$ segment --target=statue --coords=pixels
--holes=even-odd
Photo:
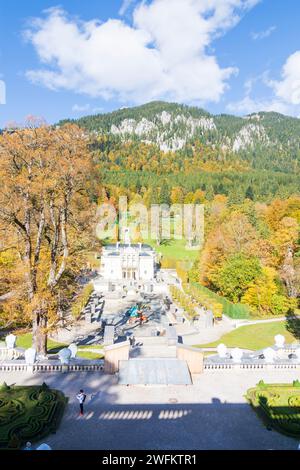
[[[25,354],[25,360],[27,365],[34,365],[34,364],[36,361],[36,349],[34,348],[30,348],[26,350],[24,356]]]
[[[276,354],[275,350],[269,347],[270,348],[266,348],[263,352],[264,357],[266,362],[269,363],[273,363],[276,356]]]
[[[227,356],[227,346],[222,343],[218,345],[217,350],[218,354],[220,358],[226,358]]]
[[[74,343],[73,343],[69,345],[68,348],[71,352],[71,358],[76,358],[76,356],[78,349],[77,345]]]
[[[281,348],[283,348],[285,343],[285,337],[282,335],[279,334],[274,337],[276,347]]]
[[[72,353],[70,349],[68,348],[64,348],[59,351],[58,355],[62,365],[67,365],[69,364]]]
[[[243,355],[243,351],[239,348],[234,348],[231,353],[232,358],[235,363],[240,363]]]
[[[8,334],[10,335],[6,336],[5,340],[7,348],[8,349],[14,349],[15,347],[16,340],[16,336],[12,334]]]

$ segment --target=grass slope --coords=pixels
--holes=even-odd
[[[103,345],[94,344],[92,345],[83,345],[78,347],[77,357],[91,360],[102,359],[105,354],[98,350],[103,349]],[[22,348],[27,349],[32,346],[32,333],[27,333],[17,337],[16,346]],[[52,340],[48,338],[47,344],[48,352],[49,354],[53,354],[57,353],[61,349],[69,346],[66,344],[57,342]],[[86,349],[94,350],[96,351],[86,351]]]
[[[146,243],[149,243],[156,251],[160,253],[167,258],[172,259],[179,261],[183,260],[194,261],[197,257],[200,251],[196,250],[192,250],[185,247],[187,243],[186,240],[178,240],[172,239],[168,240],[162,241],[161,245],[158,246],[155,241],[148,240]]]
[[[16,342],[16,346],[22,348],[27,349],[31,347],[32,347],[32,335],[31,333],[27,333],[16,337],[17,338]],[[48,353],[56,353],[61,349],[68,346],[67,344],[57,342],[50,339],[48,339],[47,343]]]
[[[233,331],[224,335],[217,341],[210,343],[199,345],[196,347],[216,347],[221,343],[225,344],[228,347],[237,347],[252,350],[257,350],[274,345],[274,336],[278,334],[285,336],[286,342],[291,343],[297,341],[296,337],[286,330],[286,321],[282,321],[280,322],[260,323],[252,325],[239,327]]]

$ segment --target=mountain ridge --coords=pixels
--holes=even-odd
[[[176,151],[184,149],[188,144],[192,144],[197,140],[206,145],[218,148],[224,152],[232,152],[236,153],[247,152],[251,153],[271,149],[276,153],[282,151],[300,152],[300,119],[275,112],[258,112],[241,117],[224,113],[215,115],[201,108],[175,103],[170,103],[162,101],[154,101],[140,106],[124,108],[107,113],[89,115],[76,119],[66,119],[58,123],[73,122],[93,133],[114,135],[124,141],[135,140],[157,145],[163,151]]]

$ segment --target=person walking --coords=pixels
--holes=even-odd
[[[84,412],[83,406],[86,398],[86,395],[82,389],[81,389],[79,393],[77,394],[76,398],[78,399],[80,408],[80,415],[82,416]]]

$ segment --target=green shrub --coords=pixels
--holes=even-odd
[[[0,386],[0,391],[3,392],[9,391],[11,388],[12,387],[8,386],[6,382],[2,382],[4,383]]]
[[[240,319],[249,318],[249,309],[246,305],[240,304],[234,304],[229,301],[225,298],[215,293],[209,289],[203,286],[198,283],[193,282],[188,284],[198,290],[201,294],[206,296],[209,299],[214,300],[218,303],[222,305],[223,309],[223,313],[231,318]]]
[[[170,289],[171,294],[174,300],[183,308],[187,315],[190,319],[194,318],[197,314],[195,310],[195,306],[191,298],[187,295],[180,289],[175,286],[171,286]]]
[[[206,292],[202,292],[199,290],[192,284],[185,283],[183,286],[184,291],[188,294],[193,301],[195,306],[204,307],[207,309],[212,311],[215,319],[222,319],[223,308],[222,304],[215,299],[209,296]]]
[[[77,296],[73,304],[71,309],[73,317],[77,320],[79,318],[83,310],[87,304],[90,297],[94,289],[92,284],[87,284],[84,288],[81,293]]]
[[[266,385],[264,381],[262,380],[260,380],[257,385],[258,388],[262,389],[266,387]]]
[[[49,389],[46,385],[38,386],[15,386],[5,391],[0,391],[1,414],[0,437],[0,449],[18,449],[28,441],[33,442],[40,440],[56,430],[62,417],[67,400],[63,393],[57,390]]]
[[[262,379],[256,387],[252,388],[247,391],[246,397],[248,401],[265,423],[265,424],[286,435],[298,438],[300,437],[300,394],[299,385],[293,385],[299,381],[294,381],[293,384],[266,384]]]

